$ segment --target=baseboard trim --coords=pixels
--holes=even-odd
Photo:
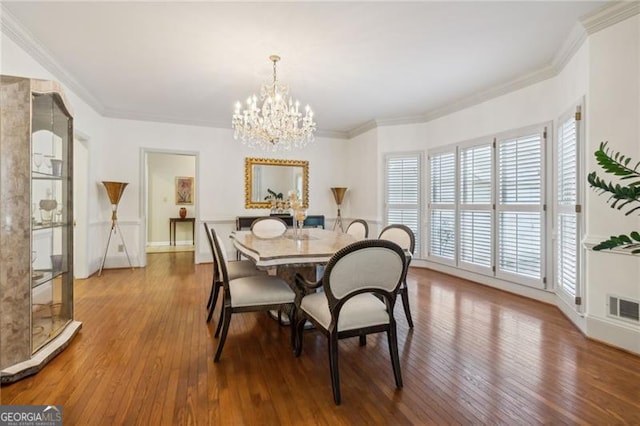
[[[586,319],[587,334],[588,338],[616,347],[640,356],[640,328],[624,323],[599,317],[589,316]]]

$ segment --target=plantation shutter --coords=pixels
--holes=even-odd
[[[421,195],[420,197],[421,156],[419,152],[409,154],[388,156],[386,159],[385,172],[386,181],[385,224],[403,224],[410,228],[415,235],[416,251],[416,256],[420,257],[422,252],[421,248],[420,215]]]
[[[543,185],[544,132],[540,131],[523,136],[498,141],[497,153],[498,173],[497,233],[498,237],[497,268],[496,275],[511,279],[537,287],[543,287],[544,220]]]
[[[453,150],[446,152],[430,155],[429,160],[429,231],[428,256],[435,256],[441,260],[455,262],[455,229],[456,219],[455,215],[456,191],[456,154]]]
[[[563,120],[561,119],[557,130],[556,161],[556,175],[555,202],[556,222],[555,273],[557,293],[571,305],[576,304],[576,299],[579,295],[579,247],[581,236],[579,222],[579,189],[578,144],[579,128],[576,119],[578,113],[573,113]]]
[[[492,268],[493,231],[492,226],[492,186],[493,152],[491,143],[460,148],[460,199],[459,254],[460,266],[473,267]]]

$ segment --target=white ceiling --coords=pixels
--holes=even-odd
[[[436,2],[338,2],[272,3],[170,2],[2,2],[4,8],[23,31],[60,65],[74,85],[97,110],[107,116],[229,127],[234,103],[258,91],[261,84],[272,79],[271,54],[279,54],[278,77],[301,102],[312,106],[319,129],[326,134],[346,135],[370,121],[421,116],[549,67],[581,17],[600,8],[605,2],[584,1]]]

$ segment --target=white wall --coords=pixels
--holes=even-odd
[[[193,205],[177,205],[175,198],[175,177],[195,177],[196,169],[195,156],[158,153],[149,153],[147,157],[148,171],[148,200],[147,245],[170,245],[169,218],[178,218],[181,206],[187,209],[187,217],[194,217],[199,199],[195,197]],[[177,223],[175,241],[177,245],[186,244],[191,244],[192,232],[191,227],[187,224]],[[199,183],[195,182],[196,188]]]
[[[640,158],[640,16],[635,16],[589,37],[590,58],[589,67],[590,71],[589,82],[590,92],[587,123],[589,135],[588,144],[588,171],[598,171],[600,176],[610,180],[612,175],[603,174],[592,155],[601,141],[609,141],[609,147],[633,158],[637,162]],[[606,294],[612,294],[640,301],[640,258],[601,252],[587,252],[586,263],[586,277],[588,292],[588,334],[600,340],[606,341],[633,351],[640,353],[640,327],[632,324],[628,325],[607,317]],[[598,242],[611,235],[626,234],[633,230],[640,230],[640,217],[636,214],[627,217],[621,212],[610,208],[606,201],[606,195],[600,196],[590,189],[587,193],[587,240]]]

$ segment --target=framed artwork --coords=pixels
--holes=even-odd
[[[190,205],[194,204],[194,177],[175,177],[175,199],[177,205]]]

